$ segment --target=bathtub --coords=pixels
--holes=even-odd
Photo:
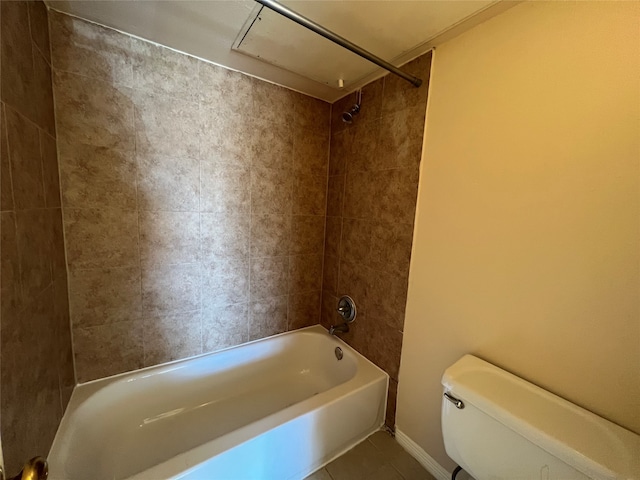
[[[52,446],[49,458],[51,480],[148,480],[171,479],[197,480],[208,479],[302,479],[380,428],[384,420],[388,375],[341,341],[329,335],[322,326],[312,326],[214,353],[143,369],[79,385],[75,389]],[[338,360],[335,347],[342,349],[343,358]]]

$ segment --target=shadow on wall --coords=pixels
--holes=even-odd
[[[61,179],[75,357],[79,382],[215,350],[319,322],[323,254],[329,135],[329,108],[328,104],[75,18],[50,12]]]

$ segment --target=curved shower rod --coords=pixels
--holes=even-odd
[[[335,43],[400,77],[419,88],[422,83],[421,79],[406,73],[402,71],[390,63],[353,43],[341,36],[333,32],[279,3],[275,0],[255,0],[255,1],[272,10],[309,29]]]

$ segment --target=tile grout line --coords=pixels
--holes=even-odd
[[[53,47],[51,40],[51,19],[47,10],[47,24],[49,37],[51,65],[50,67],[51,75],[52,99],[56,132],[55,140],[56,144],[56,160],[58,173],[59,187],[60,205],[65,266],[67,281],[67,305],[69,321],[69,331],[71,346],[72,363],[75,387],[79,382],[77,361],[75,349],[76,345],[74,331],[74,327],[71,304],[71,290],[70,286],[71,270],[69,264],[67,233],[65,226],[65,205],[63,191],[63,185],[61,171],[61,166],[60,143],[58,140],[58,134],[59,128],[57,110],[57,93],[58,89],[55,84],[56,70],[54,66]]]

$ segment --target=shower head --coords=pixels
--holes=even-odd
[[[358,114],[360,110],[360,106],[359,104],[355,104],[349,111],[346,111],[342,113],[342,121],[347,124],[351,124],[354,120],[354,116]]]
[[[351,108],[351,109],[342,113],[342,121],[347,124],[352,124],[355,116],[360,112],[361,107],[362,91],[358,89],[356,102]]]

